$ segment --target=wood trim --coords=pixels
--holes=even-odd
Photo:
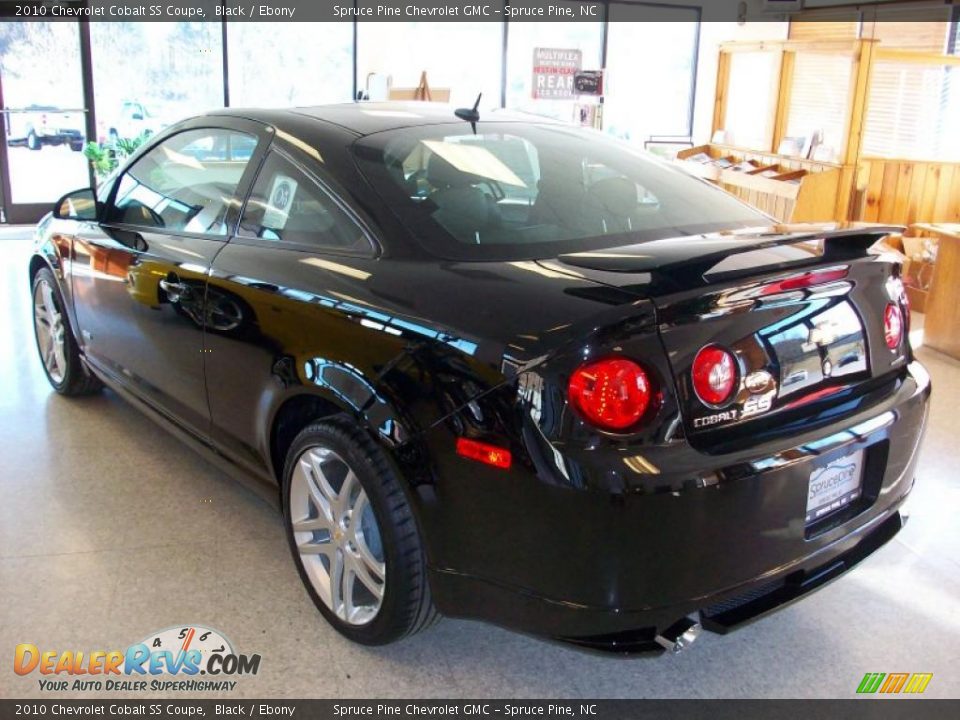
[[[942,65],[960,66],[960,56],[956,55],[949,55],[907,50],[892,49],[879,47],[876,51],[876,60],[892,62],[917,64]]]
[[[789,113],[792,95],[794,71],[796,58],[796,51],[785,51],[780,56],[780,69],[779,86],[772,137],[771,152],[777,152],[786,133],[789,120]]]
[[[713,123],[711,133],[711,141],[715,132],[724,126],[728,96],[730,67],[730,58],[729,54],[721,52],[718,59],[717,82],[715,96]]]
[[[857,51],[861,43],[867,42],[872,43],[877,41],[866,39],[853,39],[849,40],[819,40],[815,41],[797,40],[732,41],[720,43],[720,53],[771,51],[794,51],[840,53],[848,52],[852,54]]]

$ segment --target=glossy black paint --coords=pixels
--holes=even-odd
[[[227,220],[236,230],[243,200],[268,147],[279,148],[345,204],[370,241],[370,252],[347,255],[239,236],[213,237],[47,217],[40,225],[31,274],[45,263],[56,271],[85,360],[105,381],[275,501],[285,450],[298,428],[319,416],[344,412],[354,417],[382,444],[409,481],[408,496],[424,538],[434,598],[445,614],[475,617],[601,649],[647,650],[655,634],[684,616],[714,606],[713,630],[738,613],[737,623],[802,595],[892,537],[899,525],[898,508],[912,486],[930,389],[929,379],[908,349],[892,354],[882,344],[882,309],[899,269],[865,250],[882,232],[833,233],[824,252],[757,269],[745,254],[733,272],[706,281],[703,274],[717,262],[741,252],[830,236],[829,228],[809,228],[685,238],[615,249],[601,259],[575,255],[520,262],[454,262],[428,256],[380,202],[357,168],[350,148],[359,136],[403,122],[345,106],[301,112],[227,111],[184,122],[154,140],[191,127],[226,127],[254,133],[261,139]],[[769,414],[701,430],[693,424],[699,409],[689,387],[689,366],[698,348],[715,341],[737,349],[747,371],[788,365],[786,341],[770,340],[770,326],[825,312],[840,316],[854,373],[815,381],[817,393],[778,398]],[[566,380],[581,361],[608,354],[627,355],[643,364],[659,390],[657,415],[639,429],[620,436],[586,426],[566,404]],[[813,466],[859,447],[868,451],[864,498],[823,524],[803,527],[807,481]],[[805,294],[769,304],[750,294],[768,280],[806,266],[838,263],[849,268],[849,278],[821,298]],[[514,461],[507,471],[459,458],[454,441],[463,435],[510,448]],[[450,122],[439,110],[421,111],[421,122]],[[749,603],[719,604],[752,592]],[[109,205],[112,182],[99,195]]]

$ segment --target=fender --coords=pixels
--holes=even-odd
[[[57,232],[57,222],[49,212],[40,221],[36,230],[36,238],[32,255],[29,262],[29,281],[32,283],[34,277],[41,267],[47,267],[53,274],[64,301],[70,326],[82,349],[82,339],[78,332],[78,325],[70,277],[74,247],[73,237]]]

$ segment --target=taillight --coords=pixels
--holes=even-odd
[[[625,430],[637,424],[643,417],[653,401],[653,388],[650,378],[641,366],[626,358],[607,358],[581,365],[571,376],[568,387],[568,396],[571,403],[590,423],[602,429],[617,431]]]
[[[692,366],[692,378],[694,390],[701,401],[708,405],[716,406],[721,405],[731,398],[735,390],[737,375],[737,368],[735,358],[729,351],[717,346],[706,346],[697,353]]]
[[[899,348],[902,342],[904,329],[902,313],[898,305],[890,302],[886,307],[884,314],[884,333],[886,344],[891,350],[895,350]]]
[[[510,450],[485,443],[461,437],[457,439],[456,446],[457,454],[466,458],[504,469],[510,469],[512,458]]]

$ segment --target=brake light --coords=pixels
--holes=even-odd
[[[886,307],[884,314],[884,334],[886,343],[889,349],[896,350],[901,344],[903,337],[903,316],[899,307],[893,303],[889,303]]]
[[[694,389],[699,399],[707,405],[718,406],[730,399],[734,392],[737,376],[737,368],[735,358],[729,351],[717,346],[706,346],[697,353],[692,366],[692,380]]]
[[[616,431],[626,430],[637,424],[643,417],[653,401],[652,383],[648,375],[636,362],[623,358],[607,358],[581,365],[571,376],[568,386],[569,401],[590,423],[602,429]]]
[[[507,469],[511,467],[512,457],[509,450],[485,443],[461,437],[456,440],[456,452],[460,456],[496,467]]]
[[[789,277],[765,286],[761,292],[763,296],[798,290],[837,281],[846,278],[848,271],[848,267],[840,267],[808,272]]]

